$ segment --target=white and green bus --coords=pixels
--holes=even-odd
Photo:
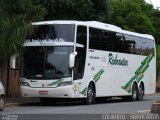
[[[80,99],[80,98],[85,99],[87,104],[91,104],[95,102],[95,98],[112,97],[116,96],[124,98],[129,98],[133,101],[143,100],[143,94],[150,94],[155,93],[156,79],[156,56],[155,41],[152,35],[141,34],[124,30],[119,27],[113,25],[92,21],[45,21],[43,22],[37,22],[33,23],[33,32],[26,36],[24,44],[24,50],[21,61],[21,70],[20,74],[21,90],[21,95],[24,97],[36,97],[41,99],[42,103],[46,103],[52,98],[53,102],[59,99],[65,98]],[[12,64],[14,64],[15,60],[12,60]]]

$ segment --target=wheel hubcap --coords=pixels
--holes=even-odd
[[[142,88],[140,88],[139,91],[139,98],[142,99],[143,97],[144,92]]]
[[[92,103],[93,97],[93,92],[90,88],[88,91],[88,99],[89,103]]]
[[[136,99],[137,95],[137,93],[138,92],[134,91],[133,96],[134,99]]]

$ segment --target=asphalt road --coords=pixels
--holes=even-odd
[[[160,99],[160,94],[156,94],[154,95],[144,96],[144,100],[142,101],[131,102],[123,101],[119,99],[113,100],[108,100],[91,105],[84,105],[80,102],[61,103],[55,105],[45,106],[41,105],[39,102],[35,103],[29,103],[18,106],[14,106],[6,107],[4,111],[0,113],[4,114],[8,113],[9,114],[98,114],[117,113],[146,113],[150,112],[151,106],[154,100],[159,99]]]

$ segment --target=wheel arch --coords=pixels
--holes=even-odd
[[[5,98],[5,94],[1,94],[0,96],[1,96]]]
[[[138,89],[138,85],[137,81],[133,81],[131,85],[131,87],[135,84]]]

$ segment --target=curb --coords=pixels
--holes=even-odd
[[[5,107],[20,106],[25,105],[26,104],[30,104],[37,103],[39,102],[25,102],[17,103],[19,102],[15,103],[14,102],[12,103],[5,103]]]
[[[7,103],[6,102],[5,107],[18,106],[22,105],[22,103]]]
[[[25,104],[39,103],[41,101],[39,99],[31,98],[15,97],[9,97],[7,98],[6,98],[5,102],[5,106],[8,107],[17,106],[21,106]]]
[[[160,113],[160,103],[158,103],[154,102],[153,104],[152,102],[151,113]]]

